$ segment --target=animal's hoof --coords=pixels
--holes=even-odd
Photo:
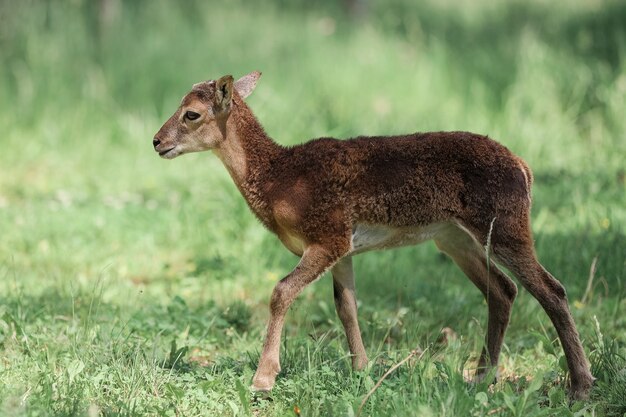
[[[264,375],[257,373],[254,377],[252,382],[251,389],[256,392],[269,392],[273,388],[275,381],[275,376],[271,375]]]
[[[570,396],[572,400],[587,400],[591,391],[593,386],[595,385],[596,379],[591,376],[584,381],[577,384],[572,384],[570,391]]]
[[[362,371],[366,369],[368,364],[368,361],[367,356],[363,356],[359,357],[353,357],[352,364],[353,370],[358,371]]]
[[[269,393],[274,385],[263,385],[257,384],[253,382],[252,386],[251,384],[250,386],[250,390],[256,393]]]
[[[482,368],[478,369],[475,375],[471,379],[471,383],[475,385],[480,385],[478,384],[486,383],[489,385],[497,383],[499,376],[499,371],[497,367],[491,367],[489,368]]]

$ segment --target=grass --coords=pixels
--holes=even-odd
[[[302,416],[355,415],[362,400],[386,371],[417,348],[425,353],[392,372],[366,402],[363,416],[620,416],[626,413],[626,288],[626,194],[625,190],[626,120],[625,8],[620,2],[573,2],[559,6],[536,0],[528,2],[369,2],[366,15],[352,19],[333,2],[187,2],[182,4],[161,0],[153,2],[108,2],[108,13],[85,1],[0,2],[0,311],[0,414],[9,416],[138,415],[296,415],[295,406]],[[327,276],[309,287],[290,310],[283,340],[282,371],[270,397],[252,397],[248,389],[261,346],[271,288],[298,262],[251,215],[220,162],[210,154],[189,155],[171,162],[159,160],[151,149],[152,136],[194,82],[230,73],[238,77],[257,68],[265,73],[249,103],[272,137],[286,145],[313,137],[387,134],[434,130],[470,130],[495,137],[525,159],[535,172],[533,226],[539,259],[566,286],[575,319],[598,381],[589,401],[568,403],[562,352],[548,318],[525,290],[517,298],[501,361],[502,381],[494,386],[466,384],[464,375],[481,351],[487,308],[479,292],[431,244],[359,256],[355,261],[360,321],[371,364],[364,372],[352,372],[342,329],[333,308],[331,283]],[[442,344],[441,328],[452,328],[458,337]],[[598,258],[588,293],[591,264]]]

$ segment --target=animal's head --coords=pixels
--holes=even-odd
[[[231,75],[224,76],[217,80],[206,81],[194,85],[191,91],[184,96],[179,107],[173,115],[167,120],[154,137],[153,142],[154,149],[162,158],[171,159],[186,153],[197,152],[213,149],[226,139],[226,123],[230,115],[233,98],[233,89],[243,99],[250,95],[254,89],[261,73],[255,71],[234,82]]]

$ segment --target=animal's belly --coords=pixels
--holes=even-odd
[[[366,224],[357,224],[353,227],[351,243],[351,254],[355,254],[373,250],[377,250],[410,245],[415,245],[434,238],[440,232],[448,226],[446,223],[438,223],[425,226],[395,227],[386,225]]]

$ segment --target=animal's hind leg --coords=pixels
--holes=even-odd
[[[507,239],[497,238],[493,249],[498,262],[502,264],[518,277],[523,286],[537,299],[548,315],[556,329],[564,351],[571,377],[571,395],[575,398],[586,398],[594,380],[590,370],[582,346],[581,342],[568,306],[566,291],[559,281],[546,271],[536,258],[532,244],[532,240]]]
[[[439,249],[450,257],[480,290],[483,294],[488,304],[488,319],[486,339],[486,344],[481,354],[476,375],[476,380],[482,380],[490,370],[497,367],[504,336],[509,322],[512,306],[517,293],[517,289],[515,283],[498,269],[493,262],[487,260],[484,250],[468,233],[455,226],[451,226],[448,230],[436,237],[435,242]]]

